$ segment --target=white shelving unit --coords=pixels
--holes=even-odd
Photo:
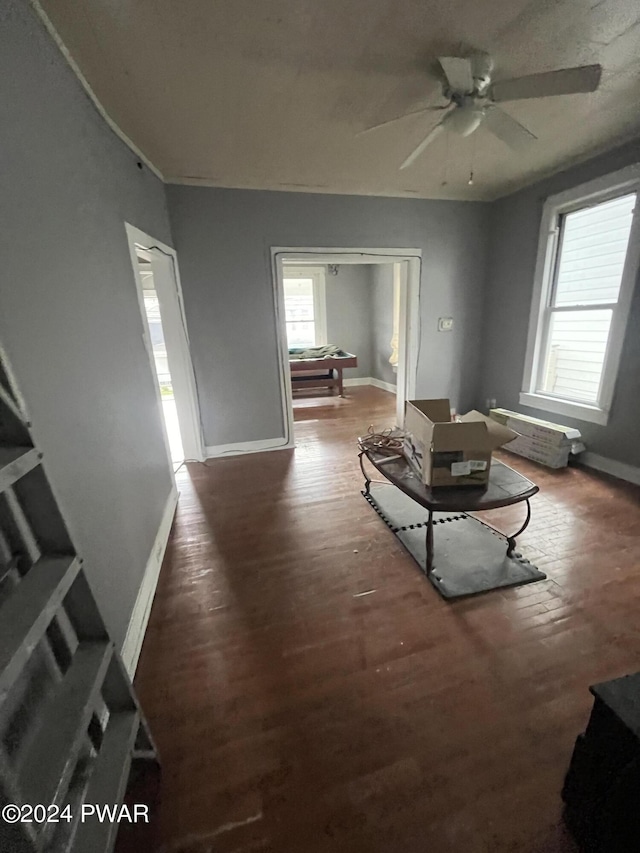
[[[46,462],[34,444],[27,417],[5,357],[0,349],[0,808],[9,803],[22,807],[39,804],[56,807],[71,819],[8,823],[0,818],[0,850],[15,853],[100,853],[113,850],[118,824],[79,818],[82,803],[118,804],[124,796],[133,758],[158,765],[157,752],[124,666],[109,636],[45,472]]]

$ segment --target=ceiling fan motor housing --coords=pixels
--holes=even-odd
[[[489,88],[494,67],[493,59],[488,53],[482,52],[478,52],[472,58],[472,71],[474,83],[474,91],[481,95],[485,95]]]

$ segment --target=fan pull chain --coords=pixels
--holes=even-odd
[[[469,176],[468,183],[469,186],[473,186],[474,182],[474,168],[476,149],[476,134],[473,132],[471,140],[472,147],[471,152],[471,159]]]
[[[448,185],[449,160],[450,158],[450,133],[447,129],[445,132],[445,139],[446,141],[444,162],[443,169],[443,175],[442,186],[444,187]]]

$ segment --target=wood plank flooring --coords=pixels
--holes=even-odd
[[[484,853],[573,851],[562,825],[560,790],[576,735],[584,729],[590,706],[589,684],[640,669],[640,490],[576,468],[553,472],[505,453],[503,459],[539,484],[530,527],[519,543],[524,554],[549,574],[547,581],[451,603],[442,600],[362,496],[355,440],[372,423],[381,427],[393,422],[394,398],[386,392],[366,387],[349,389],[348,400],[321,396],[296,402],[296,450],[214,460],[178,473],[181,497],[135,682],[163,759],[158,813],[140,849],[168,853],[360,853]],[[491,520],[506,531],[518,528],[524,510],[516,507],[491,513]]]

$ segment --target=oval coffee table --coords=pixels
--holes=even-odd
[[[363,495],[411,554],[431,582],[446,599],[483,592],[493,589],[544,580],[547,576],[516,552],[516,538],[526,529],[531,517],[530,498],[540,490],[535,484],[499,460],[492,461],[487,487],[445,487],[431,488],[423,483],[404,456],[367,448],[361,442],[359,458],[365,481]],[[521,527],[513,535],[506,535],[469,514],[508,506],[526,502],[526,517]],[[364,457],[384,476],[385,481],[372,480],[366,472]]]

